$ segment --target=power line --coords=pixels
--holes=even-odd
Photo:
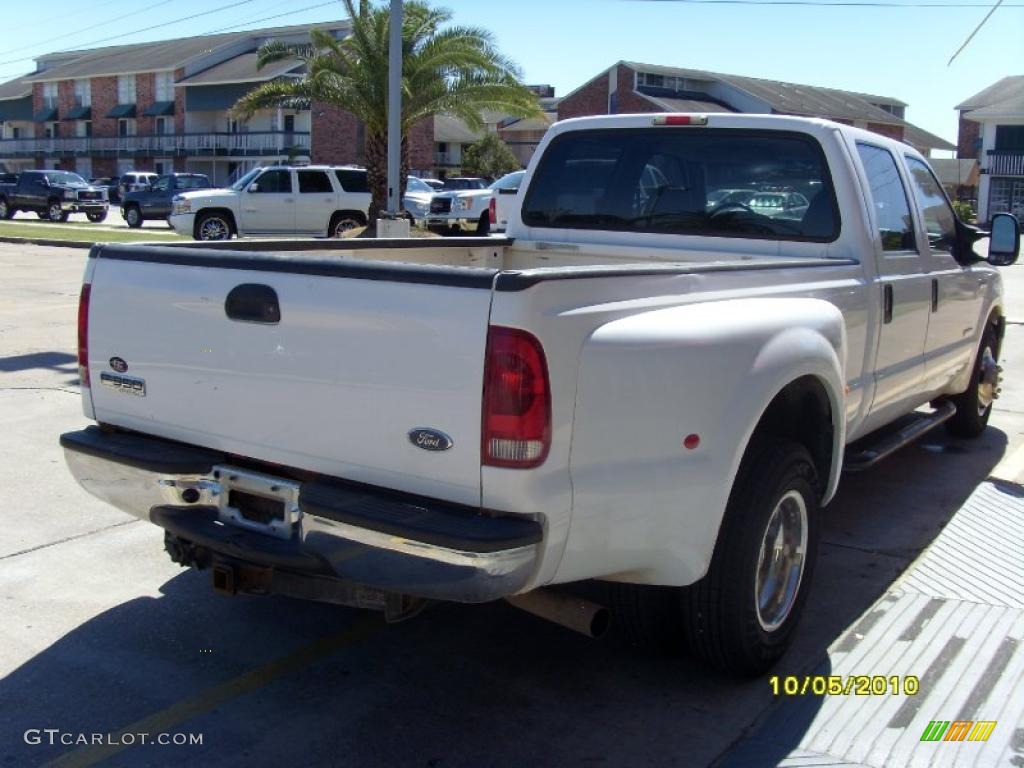
[[[909,8],[952,9],[989,8],[989,3],[948,3],[926,2],[891,2],[884,0],[838,0],[834,2],[823,2],[819,0],[642,0],[648,2],[672,2],[692,4],[717,5],[783,6],[835,7],[840,8],[854,7],[877,8]],[[1024,6],[1021,2],[1013,4],[1002,4],[1004,8],[1020,8]]]
[[[162,28],[234,8],[254,2],[256,0],[236,0],[235,2],[205,11],[142,28],[82,44],[82,48],[90,48],[114,40]],[[0,62],[0,66],[25,61],[32,57],[23,57],[16,59]]]
[[[950,66],[955,58],[962,52],[979,31],[999,7],[1003,4],[1003,0],[999,0],[996,3],[977,26],[970,34],[961,46],[957,50],[950,59],[946,66]]]
[[[215,34],[230,31],[251,25],[280,18],[295,15],[299,13],[316,9],[337,5],[337,0],[330,0],[330,2],[324,2],[319,4],[306,7],[257,19],[251,19],[245,22],[231,26],[213,30],[203,34]]]

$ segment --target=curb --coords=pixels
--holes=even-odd
[[[45,246],[89,249],[96,243],[88,241],[58,240],[40,238],[25,238],[5,236],[0,236],[0,242],[4,243],[21,244],[29,244]]]

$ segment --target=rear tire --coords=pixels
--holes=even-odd
[[[970,383],[966,391],[950,399],[956,406],[956,414],[944,423],[948,433],[956,437],[965,438],[974,438],[980,436],[987,426],[991,414],[993,403],[999,387],[1001,369],[998,365],[999,345],[997,333],[993,326],[988,325],[983,334],[972,372]]]
[[[490,231],[490,220],[489,213],[485,213],[481,215],[476,228],[476,234],[482,236],[488,235]]]
[[[11,219],[16,214],[16,210],[10,207],[5,199],[0,198],[0,219],[7,220]]]
[[[681,602],[687,647],[694,655],[719,671],[739,676],[758,676],[770,668],[787,650],[805,604],[817,555],[819,530],[819,491],[815,467],[806,449],[795,442],[769,437],[752,444],[744,457],[731,494],[707,575],[697,583],[682,590]]]
[[[133,205],[125,209],[125,221],[129,228],[140,228],[143,224],[143,219],[139,206]]]
[[[356,228],[366,226],[366,219],[361,214],[352,212],[336,212],[332,217],[328,228],[329,236],[333,238],[344,236],[344,233]]]

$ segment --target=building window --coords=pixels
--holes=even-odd
[[[118,104],[135,104],[137,99],[136,94],[136,80],[135,75],[122,75],[118,77]]]
[[[997,125],[996,127],[994,151],[1024,153],[1024,125]]]
[[[91,81],[88,79],[78,79],[74,81],[75,105],[81,107],[87,107],[91,106]]]
[[[42,88],[43,107],[48,110],[56,109],[58,104],[58,86],[56,82],[44,82]]]
[[[158,117],[155,121],[155,131],[157,135],[165,135],[173,133],[174,124],[173,119],[165,117]]]
[[[158,102],[165,102],[174,101],[174,89],[173,87],[174,81],[172,72],[155,72],[154,96],[154,100]]]
[[[290,114],[284,116],[284,131],[289,133],[294,132],[295,128],[295,116]]]
[[[45,138],[57,138],[59,135],[59,123],[55,122],[50,122],[45,124],[44,133]]]
[[[135,119],[129,118],[123,118],[118,120],[118,136],[123,137],[134,136],[136,133],[136,123]]]
[[[11,138],[16,139],[21,138],[22,132],[22,128],[15,126],[11,126]]]

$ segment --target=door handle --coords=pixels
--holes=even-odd
[[[885,284],[883,287],[883,323],[887,324],[892,322],[893,317],[893,303],[894,299],[893,288],[891,284]]]
[[[933,278],[931,281],[931,310],[933,313],[937,311],[939,300],[939,285],[937,279]]]

